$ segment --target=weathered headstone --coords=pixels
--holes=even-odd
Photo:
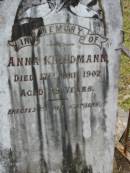
[[[1,79],[0,80],[0,148],[1,153],[0,168],[0,173],[111,173],[112,171],[116,114],[117,100],[118,76],[119,72],[120,50],[122,39],[121,28],[122,30],[122,17],[120,4],[120,0],[87,0],[83,1],[75,0],[16,0],[4,0],[0,7],[0,51],[1,55],[0,72]]]

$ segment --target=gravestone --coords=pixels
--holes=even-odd
[[[82,1],[76,0],[16,0],[4,0],[0,6],[0,50],[1,54],[0,73],[0,111],[0,172],[3,173],[111,173],[113,160],[115,127],[117,104],[117,97],[119,72],[120,50],[122,42],[122,36],[121,32],[122,26],[122,17],[121,8],[119,0],[86,0]]]

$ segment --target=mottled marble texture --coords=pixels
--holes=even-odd
[[[80,2],[74,1],[67,3],[67,1],[49,1],[49,5],[44,1],[36,1],[5,0],[0,7],[0,55],[1,59],[0,68],[0,130],[0,173],[111,173],[112,169],[116,115],[117,111],[117,98],[120,56],[120,49],[122,42],[122,18],[120,2],[119,0],[88,1],[84,1]],[[19,77],[24,75],[28,75],[24,79]],[[11,110],[17,111],[14,115]],[[50,76],[45,78],[45,73]]]

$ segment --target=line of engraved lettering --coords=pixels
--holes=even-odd
[[[13,67],[18,66],[18,67],[22,66],[26,66],[39,65],[43,64],[47,65],[52,64],[78,64],[83,63],[81,64],[86,63],[98,63],[102,62],[101,63],[105,62],[108,63],[108,56],[105,54],[96,54],[92,55],[65,55],[62,57],[51,55],[53,56],[47,56],[41,57],[41,59],[37,57],[33,58],[33,61],[31,57],[27,58],[29,57],[22,58],[24,57],[19,58],[11,57],[9,59],[8,67]]]
[[[101,75],[101,71],[99,70],[95,70],[91,71],[90,70],[86,71],[76,72],[60,73],[58,76],[58,73],[40,73],[38,77],[39,80],[43,81],[43,80],[45,81],[51,79],[56,79],[63,80],[67,79],[68,80],[82,78],[98,77],[102,76]],[[24,75],[15,74],[14,77],[14,82],[25,82],[32,81],[34,80],[34,76],[32,74]]]
[[[37,29],[36,30],[39,36],[40,35],[44,35],[55,34],[60,33],[64,34],[63,33],[76,35],[80,36],[84,36],[88,34],[89,33],[89,29],[81,26],[79,25],[72,24],[68,23],[57,23],[53,24],[47,25],[42,26]],[[32,31],[35,32],[35,30]]]
[[[102,103],[98,102],[84,102],[86,103],[75,104],[71,104],[69,107],[69,109],[84,109],[92,107],[101,107],[102,105]]]
[[[28,89],[29,90],[22,89],[20,92],[20,96],[37,96],[35,95],[41,96],[45,94],[45,93],[49,91],[51,94],[56,95],[61,95],[63,93],[70,94],[79,93],[90,92],[94,91],[93,87],[91,86],[84,86],[78,87],[72,86],[74,87],[70,87],[56,88],[52,88],[44,90],[45,89],[39,89],[35,91],[36,90]]]
[[[23,114],[28,113],[32,113],[36,112],[36,108],[17,108],[13,109],[9,109],[8,114],[20,114],[18,113]]]
[[[29,108],[26,107],[20,108],[9,109],[8,112],[9,115],[22,114],[26,114],[30,115],[28,114],[32,115],[30,114],[38,112],[36,111],[38,110],[42,111],[46,111],[49,109],[47,108],[49,107],[45,106],[38,105],[37,109],[36,107],[32,108],[31,107]],[[85,103],[74,104],[70,104],[68,107],[68,109],[85,109],[93,107],[101,107],[103,104],[100,102],[83,102]],[[64,110],[64,104],[60,104],[62,105],[53,105],[55,106],[51,109],[55,111],[59,111]],[[64,99],[64,101],[68,100],[69,99]],[[58,99],[54,99],[57,100],[58,102]],[[60,99],[59,100],[60,102]]]

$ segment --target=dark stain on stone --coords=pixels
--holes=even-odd
[[[89,7],[91,7],[97,4],[98,0],[94,0],[90,1],[87,5]]]
[[[102,81],[102,83],[103,89],[102,87],[103,95],[103,101],[104,105],[105,107],[105,105],[107,101],[108,100],[106,100],[109,88],[109,76],[108,63],[106,63],[106,67]],[[103,108],[103,114],[104,116],[101,121],[101,126],[103,131],[105,132],[107,130],[106,127],[106,117],[107,117],[105,112],[105,108],[104,106]],[[104,47],[103,52],[103,54],[106,56],[108,56],[106,51]]]
[[[101,81],[98,82],[100,83],[95,84],[95,88],[97,92],[96,96],[94,92],[92,95],[92,102],[99,101],[97,102],[101,101],[102,104],[101,109],[102,109],[99,116],[98,115],[98,119],[96,115],[97,113],[95,112],[95,108],[90,108],[90,115],[91,113],[90,119],[91,123],[91,127],[92,137],[93,135],[96,131],[95,130],[96,125],[99,123],[101,128],[103,132],[106,132],[107,129],[106,124],[106,120],[107,116],[105,112],[105,106],[107,102],[107,96],[109,88],[109,77],[108,62],[107,62],[104,67],[101,67],[102,71],[102,76]],[[106,56],[107,56],[107,53],[104,47],[103,50],[103,55]],[[103,100],[99,100],[99,96],[100,98]],[[98,96],[98,94],[99,94],[101,95]]]
[[[39,106],[40,104],[39,97],[38,95],[36,96],[37,102],[37,106],[36,104],[37,108],[37,123],[38,131],[40,146],[40,161],[41,173],[48,173],[48,170],[47,165],[44,158],[43,151],[43,146],[44,144],[42,131],[41,114]],[[34,78],[32,79],[34,79],[33,82],[34,91],[38,92],[38,85],[37,80],[35,67],[33,65],[32,67],[32,74]],[[32,47],[32,61],[34,61],[35,55],[34,48],[34,44]]]
[[[10,160],[9,169],[9,173],[17,173],[18,172],[16,163],[17,161],[16,155],[15,150],[14,152],[11,148],[10,150],[9,153],[9,162]]]
[[[106,37],[107,33],[107,26],[106,21],[104,8],[102,4],[102,0],[98,0],[99,4],[99,6],[103,15],[102,17],[103,17],[102,21],[103,19],[104,30],[104,34]]]
[[[109,87],[109,74],[108,65],[108,61],[106,64],[106,67],[102,81],[103,87],[103,97],[105,98],[103,98],[106,102],[106,99]],[[108,57],[107,53],[104,47],[103,51],[103,55],[107,57]]]
[[[10,91],[12,91],[12,87],[10,79],[8,79],[9,92]],[[14,93],[10,92],[11,104],[12,106],[13,100],[13,94]]]
[[[101,116],[101,121],[100,119],[102,129],[105,133],[107,129],[106,128],[106,119],[107,117],[105,111],[105,107],[107,100],[106,101],[107,97],[107,96],[109,88],[109,76],[108,63],[106,63],[106,67],[104,72],[103,75],[104,73],[102,80],[102,85],[103,99],[104,106],[103,107],[103,111],[102,109],[103,113],[103,116],[104,114],[103,119]],[[108,56],[106,51],[104,47],[103,52],[103,54],[106,56]]]
[[[91,165],[87,166],[87,165],[83,159],[82,160],[82,156],[81,154],[79,145],[77,144],[75,149],[75,153],[73,155],[72,150],[72,148],[70,143],[68,143],[66,147],[66,153],[64,153],[63,163],[63,167],[61,171],[63,173],[93,173],[92,167]]]
[[[96,117],[95,116],[94,111],[91,107],[90,109],[90,118],[91,128],[92,138],[94,135],[94,128],[96,127],[97,121]]]

